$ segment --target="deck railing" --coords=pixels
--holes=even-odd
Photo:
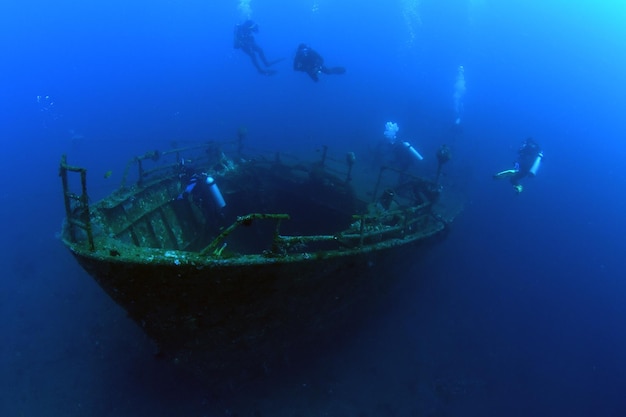
[[[381,214],[356,214],[352,217],[358,226],[353,233],[345,233],[340,236],[330,235],[302,236],[281,236],[280,231],[281,221],[290,219],[288,214],[253,213],[238,217],[236,221],[225,229],[198,253],[205,256],[220,255],[224,239],[242,225],[248,225],[254,220],[274,220],[276,224],[272,247],[267,253],[280,253],[282,248],[298,244],[331,242],[352,247],[363,247],[366,241],[380,239],[391,234],[406,235],[422,215],[430,211],[431,201],[420,204],[401,204],[396,210],[386,207],[384,217],[397,217],[395,222],[379,229]],[[142,187],[153,177],[167,175],[167,170],[179,170],[185,161],[196,164],[209,161],[222,154],[222,147],[232,143],[207,142],[202,144],[160,152],[155,150],[136,157],[128,162],[121,181],[120,190],[127,189],[130,175],[137,186]],[[77,243],[77,227],[86,233],[90,251],[95,251],[86,178],[87,172],[86,168],[68,165],[66,155],[62,155],[59,174],[62,178],[68,237],[71,242]],[[323,147],[316,166],[339,177],[343,177],[346,183],[350,183],[355,154],[348,153],[345,160],[335,159],[327,155],[327,148]],[[381,190],[384,184],[390,181],[389,175],[402,175],[414,179],[418,178],[401,171],[390,167],[381,167],[370,194],[373,202],[379,201]],[[72,192],[69,188],[68,173],[80,173],[81,190],[79,194]],[[271,155],[273,162],[280,163],[281,154]],[[190,160],[185,157],[193,151],[196,159]],[[137,167],[136,176],[131,175],[133,165]],[[153,162],[147,170],[144,162]],[[239,153],[241,149],[240,143],[235,143]]]
[[[94,252],[95,248],[91,223],[89,200],[87,192],[87,171],[85,168],[68,165],[66,155],[62,155],[60,166],[59,174],[62,180],[64,202],[66,213],[66,219],[68,226],[69,237],[72,242],[76,242],[76,227],[84,230],[87,235],[90,250]],[[68,172],[80,174],[81,188],[80,194],[73,193],[69,188]]]
[[[377,214],[365,214],[352,216],[356,226],[350,231],[343,231],[337,234],[327,235],[298,235],[286,236],[280,234],[281,221],[290,219],[289,214],[253,213],[238,217],[231,225],[227,227],[209,243],[206,247],[199,251],[199,255],[220,257],[225,245],[224,240],[241,226],[249,226],[253,221],[262,220],[276,221],[271,247],[263,252],[266,256],[280,256],[287,253],[287,248],[295,245],[299,246],[318,243],[331,243],[338,248],[361,248],[374,242],[380,242],[392,237],[403,238],[408,236],[415,232],[412,228],[426,216],[430,216],[429,209],[431,202],[411,207],[406,207]],[[380,218],[391,218],[396,219],[389,224],[383,224]]]

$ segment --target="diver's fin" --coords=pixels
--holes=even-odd
[[[514,169],[508,169],[510,170],[505,170],[497,173],[493,175],[494,180],[495,179],[498,179],[507,178],[512,176],[518,173],[518,171]]]
[[[271,61],[268,62],[268,66],[272,66],[284,60],[285,60],[284,56],[283,58],[281,58]]]

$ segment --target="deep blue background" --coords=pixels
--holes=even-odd
[[[232,48],[232,28],[241,18],[236,1],[3,1],[0,7],[0,132],[3,146],[0,263],[0,416],[256,415],[271,416],[626,416],[626,288],[625,143],[626,6],[614,1],[465,0],[315,1],[252,0],[252,16],[261,26],[257,39],[270,58],[285,57],[274,77],[258,76],[246,56]],[[365,161],[388,120],[398,122],[402,138],[409,138],[426,154],[425,169],[432,168],[432,153],[443,141],[451,144],[455,156],[447,168],[450,178],[468,194],[465,209],[447,240],[416,261],[376,320],[306,366],[230,398],[219,398],[152,357],[153,345],[77,265],[56,237],[64,214],[56,168],[61,154],[89,168],[92,198],[102,197],[118,181],[125,162],[133,155],[178,142],[233,138],[239,125],[248,126],[250,146],[296,150],[331,143],[338,152],[353,150]],[[524,137],[532,136],[543,146],[546,157],[538,177],[524,182],[525,192],[516,197],[508,184],[492,181],[492,173],[510,166]],[[326,76],[317,84],[290,69],[293,52],[299,42],[308,42],[323,54],[328,64],[347,67],[345,76]],[[467,88],[462,135],[452,136],[454,82],[458,65],[464,65]],[[50,95],[55,104],[44,110],[35,102],[38,95]]]

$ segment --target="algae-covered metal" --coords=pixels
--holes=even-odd
[[[226,157],[223,144],[210,143],[190,148],[161,152],[153,151],[131,160],[121,187],[99,202],[90,205],[87,190],[85,169],[68,165],[64,156],[60,167],[67,215],[61,238],[87,272],[94,277],[103,289],[157,342],[162,354],[203,374],[260,366],[279,353],[327,334],[352,320],[356,307],[372,301],[394,278],[388,275],[393,266],[410,260],[418,250],[416,245],[442,235],[456,213],[446,215],[439,205],[443,189],[435,182],[403,174],[400,182],[396,171],[385,168],[369,176],[357,177],[352,169],[356,158],[350,152],[344,160],[333,160],[323,151],[310,163],[283,155]],[[70,191],[67,176],[77,171],[82,177],[80,195]],[[130,186],[129,176],[134,172],[135,179]]]

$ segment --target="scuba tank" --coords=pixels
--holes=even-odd
[[[541,160],[543,156],[543,152],[541,150],[537,155],[529,171],[530,176],[535,176],[537,173],[540,166]]]
[[[404,141],[406,142],[402,142],[402,143],[413,156],[415,158],[419,161],[423,160],[423,156],[408,142]]]
[[[227,205],[215,181],[212,176],[207,176],[206,183],[209,189],[212,198],[214,202],[218,209],[222,209]]]

